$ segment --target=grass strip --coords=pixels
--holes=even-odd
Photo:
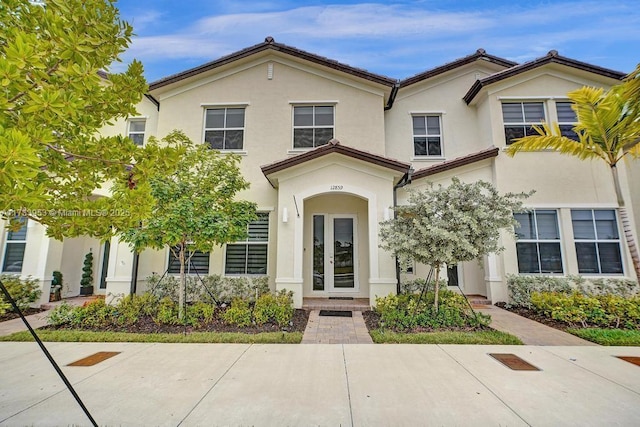
[[[38,330],[37,333],[42,341],[53,342],[139,342],[148,343],[152,342],[163,343],[252,343],[269,344],[273,343],[292,344],[301,343],[303,333],[300,332],[267,332],[255,334],[249,334],[230,332],[195,332],[187,334],[174,334],[166,333],[148,334],[117,332],[104,332],[69,330]],[[0,337],[0,341],[34,341],[28,331],[22,331],[6,336]]]
[[[372,338],[375,343],[399,344],[469,344],[508,345],[523,345],[522,341],[513,335],[498,331],[488,331],[466,332],[450,331],[415,333],[400,333],[378,329],[369,332]]]
[[[568,329],[568,332],[581,338],[605,346],[640,346],[640,330],[605,329],[595,328],[586,328],[584,329]]]

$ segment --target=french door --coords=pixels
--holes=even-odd
[[[357,255],[356,216],[347,214],[314,214],[313,219],[313,290],[329,292],[353,292],[358,290],[357,269]]]

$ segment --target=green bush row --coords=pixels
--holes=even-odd
[[[417,328],[425,328],[429,329],[442,328],[475,327],[488,326],[491,317],[480,313],[475,313],[470,309],[464,296],[458,293],[442,289],[439,294],[439,309],[436,314],[433,306],[434,298],[434,292],[430,291],[425,294],[422,299],[416,294],[391,295],[381,298],[376,298],[376,306],[375,310],[380,316],[380,321],[383,328],[399,331]]]
[[[184,317],[181,321],[178,317],[178,304],[169,297],[160,298],[149,292],[144,294],[127,296],[122,299],[115,305],[108,305],[101,298],[80,307],[64,303],[53,309],[49,315],[49,324],[56,326],[67,325],[80,328],[96,328],[121,327],[133,325],[143,316],[150,316],[156,324],[179,325],[190,325],[196,327],[212,322],[218,309],[216,305],[203,301],[198,301],[187,305]],[[274,295],[270,293],[262,294],[254,304],[250,303],[247,299],[238,298],[234,299],[230,307],[223,312],[221,316],[226,323],[242,327],[246,327],[254,323],[260,325],[270,322],[277,323],[280,327],[288,325],[294,315],[292,292],[282,291]]]
[[[640,295],[625,297],[611,294],[599,295],[588,295],[575,291],[569,294],[557,292],[534,292],[531,296],[531,302],[533,309],[543,315],[568,324],[572,326],[579,325],[584,328],[591,327],[621,328],[634,329],[640,328]]]
[[[194,276],[190,275],[186,277],[186,301],[202,301],[216,304],[229,303],[238,298],[246,300],[252,303],[256,301],[259,296],[270,292],[267,276],[251,277],[223,277],[219,275]],[[162,277],[154,273],[146,279],[148,292],[161,299],[167,297],[174,301],[178,301],[179,277],[168,275]]]
[[[532,308],[531,295],[536,292],[553,292],[566,294],[568,295],[576,292],[586,295],[611,295],[625,297],[636,295],[640,293],[640,287],[637,282],[627,279],[619,278],[586,279],[580,276],[576,276],[570,275],[565,277],[535,276],[507,275],[507,283],[510,306]]]
[[[0,279],[11,296],[14,300],[21,311],[26,309],[32,304],[39,299],[41,292],[38,281],[30,277],[23,279],[16,275],[0,274]],[[0,292],[0,315],[13,310],[9,301],[4,298],[4,293]]]

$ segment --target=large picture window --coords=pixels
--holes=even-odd
[[[7,234],[4,253],[4,258],[1,271],[9,273],[22,273],[26,243],[27,229],[27,218],[20,220],[23,224],[19,230],[15,231],[9,231]]]
[[[230,275],[267,275],[269,228],[269,215],[266,211],[258,214],[258,219],[250,223],[248,227],[248,236],[246,241],[231,243],[226,245],[225,269],[225,274]]]
[[[439,115],[421,115],[412,117],[413,125],[413,134],[414,156],[442,156],[443,152],[442,147],[441,120]]]
[[[334,136],[334,106],[295,106],[293,110],[293,148],[314,148],[328,143]]]
[[[537,134],[532,125],[539,125],[545,121],[545,114],[543,102],[503,102],[502,108],[505,131],[506,144],[509,145],[514,142],[515,139]]]
[[[205,117],[204,140],[212,149],[221,150],[242,150],[243,146],[245,119],[245,108],[207,108],[205,112]]]
[[[584,274],[622,274],[623,270],[617,221],[615,210],[580,210],[571,210],[572,221],[577,257],[579,273]]]
[[[518,240],[516,244],[518,263],[519,273],[563,273],[563,268],[560,244],[560,235],[558,223],[557,210],[535,210],[527,213],[519,213],[514,215],[520,226],[515,229]]]

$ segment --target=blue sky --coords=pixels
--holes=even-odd
[[[123,18],[133,24],[136,35],[129,49],[123,56],[125,63],[136,57],[144,63],[147,80],[152,81],[201,64],[263,41],[266,36],[273,36],[276,41],[376,73],[395,78],[404,78],[470,54],[481,48],[494,55],[521,62],[545,55],[551,49],[558,50],[561,55],[620,71],[631,72],[640,60],[640,6],[637,0],[579,1],[526,0],[477,0],[461,1],[427,0],[390,2],[386,1],[344,1],[200,0],[118,0],[117,5]],[[118,71],[123,65],[117,65],[113,70]]]

